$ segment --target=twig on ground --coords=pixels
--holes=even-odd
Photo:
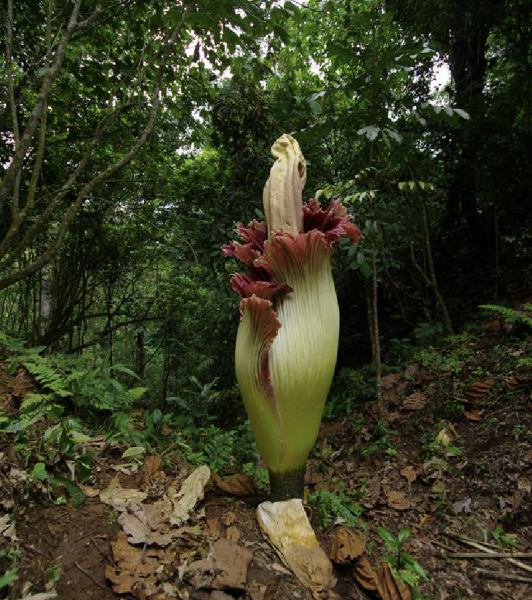
[[[494,579],[498,579],[515,582],[524,583],[532,583],[532,578],[524,577],[503,573],[498,572],[486,569],[477,569],[477,573],[484,575],[487,578]]]
[[[91,574],[80,566],[77,562],[74,562],[75,566],[96,585],[100,588],[103,589],[108,592],[111,590],[105,586],[97,581],[93,576],[92,574]]]
[[[90,542],[94,545],[101,555],[107,558],[107,553],[102,550],[96,542],[94,538],[91,538]]]
[[[456,535],[450,534],[445,534],[450,537],[465,544],[475,548],[489,554],[495,554],[495,551],[490,549],[483,545],[477,542],[473,541],[468,538],[462,537]],[[532,573],[532,567],[512,558],[506,558],[502,560],[506,560],[512,564],[528,572]]]
[[[454,553],[446,555],[450,558],[461,559],[472,559],[476,558],[487,559],[518,558],[532,558],[532,553],[518,552],[514,553],[494,552],[493,553],[483,552],[460,553],[454,552]]]

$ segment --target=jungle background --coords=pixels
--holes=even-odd
[[[530,0],[351,0],[295,2],[215,0],[16,0],[4,0],[0,27],[5,46],[0,65],[0,360],[0,598],[33,598],[116,597],[120,593],[141,598],[310,598],[291,573],[267,569],[277,561],[260,537],[253,515],[255,501],[267,492],[267,472],[259,460],[235,381],[233,353],[240,312],[229,278],[238,267],[219,248],[233,238],[235,224],[262,218],[262,190],[272,165],[270,146],[284,132],[295,136],[309,165],[304,199],[342,200],[365,236],[357,247],[341,246],[334,254],[334,273],[341,314],[341,333],[337,369],[318,442],[309,462],[307,502],[322,545],[329,549],[342,525],[364,540],[365,552],[338,561],[339,597],[442,598],[525,598],[530,591],[530,574],[498,557],[496,565],[443,555],[461,548],[457,535],[501,553],[532,551],[530,387],[532,383],[532,7]],[[147,490],[155,473],[179,482],[198,465],[207,465],[215,475],[206,497],[207,523],[218,523],[218,537],[238,546],[227,532],[237,522],[242,540],[259,545],[243,584],[220,585],[180,571],[179,582],[155,567],[204,557],[209,547],[204,529],[179,545],[180,560],[152,551],[153,569],[120,590],[104,573],[117,534],[119,511],[90,490],[103,490],[118,473],[122,487]],[[370,589],[357,572],[361,554],[376,564],[384,554],[405,589]],[[248,488],[235,490],[235,474]]]

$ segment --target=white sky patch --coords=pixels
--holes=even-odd
[[[448,64],[444,62],[440,62],[435,65],[434,70],[434,78],[430,86],[430,90],[432,95],[436,95],[444,90],[446,86],[450,84],[451,78],[451,73]]]

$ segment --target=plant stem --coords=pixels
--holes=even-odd
[[[301,466],[293,470],[277,473],[269,470],[270,486],[270,498],[272,502],[282,501],[297,498],[303,498],[304,488],[304,479],[306,467],[306,463]]]

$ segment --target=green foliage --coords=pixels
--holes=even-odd
[[[0,590],[7,587],[11,587],[15,582],[18,579],[17,574],[18,570],[15,566],[14,568],[9,569],[3,573],[0,577]]]
[[[0,344],[7,350],[16,350],[17,354],[11,358],[10,374],[14,372],[20,364],[33,376],[44,393],[31,393],[27,395],[21,407],[27,421],[27,415],[43,414],[54,404],[68,406],[70,402],[74,407],[91,411],[114,411],[132,406],[140,400],[147,391],[145,387],[129,388],[112,375],[113,371],[122,373],[131,378],[138,379],[137,375],[124,365],[117,364],[108,367],[105,359],[92,366],[87,359],[58,354],[42,355],[43,347],[24,349],[21,342],[10,340],[1,333]],[[18,430],[20,425],[13,425],[14,430]]]
[[[359,525],[359,518],[365,509],[353,499],[349,491],[341,485],[338,490],[334,492],[321,489],[309,493],[308,498],[308,502],[314,509],[317,517],[321,525],[325,527],[338,523],[344,524],[348,527],[353,527]]]
[[[410,554],[403,551],[403,546],[407,539],[411,536],[412,532],[407,529],[401,529],[395,537],[385,529],[380,527],[376,530],[385,543],[386,549],[390,554],[384,556],[383,559],[391,565],[394,570],[394,574],[413,589],[416,600],[422,600],[422,597],[415,590],[420,579],[428,581],[428,577],[418,561]]]
[[[480,540],[487,543],[490,536],[493,538],[500,549],[510,548],[514,548],[516,545],[516,540],[512,537],[510,535],[506,534],[502,525],[498,525],[496,528],[490,531],[484,527],[480,527]]]
[[[525,303],[520,310],[511,308],[505,306],[488,304],[482,305],[479,307],[482,309],[494,313],[498,316],[503,318],[506,322],[514,324],[521,324],[527,326],[528,328],[532,328],[532,304]]]

